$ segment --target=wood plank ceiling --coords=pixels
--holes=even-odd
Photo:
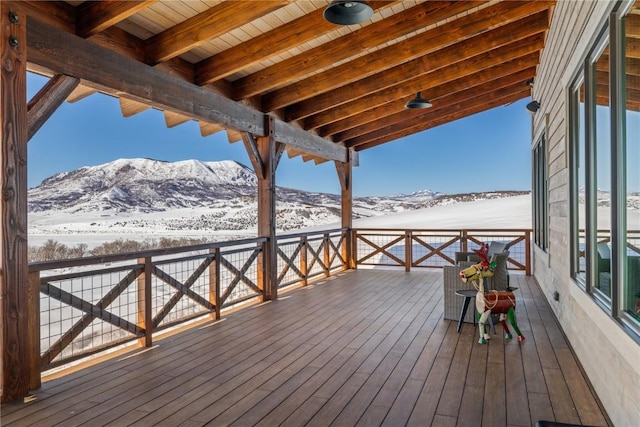
[[[359,25],[340,26],[324,21],[323,11],[329,2],[304,0],[218,1],[213,0],[167,1],[21,1],[30,16],[142,63],[289,123],[341,146],[360,151],[430,128],[527,97],[531,89],[527,82],[535,76],[554,1],[369,1],[375,15],[369,20]],[[99,90],[119,97],[124,117],[128,117],[151,107],[163,109],[160,105],[147,104],[114,90],[82,80],[67,100],[76,101]],[[228,125],[204,120],[185,111],[165,111],[167,127],[198,118],[203,136],[225,130],[232,143],[240,139],[240,133]],[[419,91],[433,103],[432,109],[408,110],[403,106]],[[301,155],[307,160],[324,161],[295,147],[287,147],[290,156]],[[30,63],[30,69],[47,74],[41,63]]]

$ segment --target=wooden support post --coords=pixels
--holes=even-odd
[[[41,388],[41,368],[40,327],[40,272],[36,271],[28,274],[28,297],[29,301],[28,308],[28,331],[30,349],[29,354],[30,378],[29,382],[31,390]]]
[[[285,146],[275,141],[275,119],[271,116],[265,115],[265,137],[256,137],[250,134],[243,134],[242,139],[257,176],[258,180],[258,236],[267,238],[268,240],[261,255],[258,259],[258,265],[264,266],[264,273],[258,272],[259,283],[263,286],[263,300],[269,300],[277,298],[277,245],[275,229],[275,172]]]
[[[144,338],[139,339],[139,345],[146,347],[152,347],[152,338],[153,328],[151,280],[152,276],[152,263],[150,257],[138,259],[138,263],[144,265],[144,269],[140,276],[138,276],[138,287],[137,291],[138,297],[138,326],[146,331]]]
[[[300,270],[303,275],[302,286],[308,286],[308,269],[307,258],[308,254],[307,247],[308,244],[306,235],[301,237],[300,264]]]
[[[335,162],[337,172],[341,187],[341,226],[351,231],[352,225],[352,168],[353,164],[352,159],[353,152],[351,149],[348,153],[348,162]],[[355,269],[356,265],[355,258],[352,256],[354,252],[353,247],[354,242],[352,238],[352,232],[346,234],[342,250],[342,254],[346,262],[348,269]]]
[[[220,281],[221,251],[219,247],[211,250],[210,252],[214,254],[214,259],[212,263],[209,267],[209,302],[215,306],[215,312],[214,316],[216,320],[220,319],[221,302],[220,301]]]
[[[0,15],[1,35],[0,44],[1,84],[0,93],[0,112],[1,122],[0,131],[2,142],[0,150],[0,190],[1,198],[0,239],[1,243],[0,256],[0,317],[1,401],[6,402],[21,399],[28,394],[31,376],[29,336],[34,336],[28,329],[31,325],[28,318],[29,308],[27,244],[27,108],[26,89],[27,61],[26,16],[5,3],[0,3]]]
[[[412,234],[411,230],[406,230],[405,233],[405,270],[406,272],[410,272],[412,263]]]

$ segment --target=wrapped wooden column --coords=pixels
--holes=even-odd
[[[278,143],[275,139],[275,119],[267,115],[265,121],[266,136],[262,137],[243,133],[242,138],[257,176],[258,180],[258,236],[269,238],[257,263],[265,268],[258,268],[258,282],[263,291],[264,301],[277,298],[277,254],[275,206],[275,173],[284,148],[283,144]]]
[[[348,162],[335,162],[335,164],[341,187],[341,228],[348,228],[342,249],[342,255],[346,262],[347,269],[356,269],[353,254],[353,235],[351,231],[352,227],[352,170],[354,157],[357,159],[356,153],[351,149],[348,153]]]
[[[31,324],[28,314],[29,299],[27,249],[27,144],[28,138],[27,125],[26,75],[27,67],[26,16],[5,3],[0,5],[2,33],[1,48],[1,105],[0,112],[2,123],[0,132],[2,136],[2,146],[0,151],[1,221],[0,232],[2,244],[0,252],[0,287],[1,293],[0,318],[1,322],[0,333],[2,402],[20,399],[27,395],[30,387],[30,357],[33,347],[29,340],[29,328],[38,326]]]

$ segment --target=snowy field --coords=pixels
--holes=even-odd
[[[210,208],[193,208],[151,213],[107,213],[103,212],[71,214],[67,212],[39,212],[29,214],[29,245],[40,246],[50,238],[71,247],[80,243],[86,243],[90,249],[105,242],[121,239],[141,240],[148,239],[191,237],[196,238],[206,237],[218,241],[256,237],[256,227],[243,230],[219,230],[213,231],[197,220],[205,214],[210,213]],[[409,228],[413,229],[438,228],[470,229],[487,228],[531,228],[531,197],[527,195],[505,198],[461,203],[358,219],[353,222],[354,228]],[[331,222],[301,229],[300,231],[310,231],[335,228],[340,228],[340,222]],[[176,230],[173,224],[177,223],[190,225],[190,229],[184,228]]]

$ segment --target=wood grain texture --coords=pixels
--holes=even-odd
[[[1,32],[0,49],[1,67],[0,113],[2,145],[0,149],[0,189],[2,195],[0,237],[2,243],[0,253],[0,294],[1,298],[0,313],[2,320],[0,334],[2,402],[20,399],[27,395],[31,380],[31,345],[28,332],[30,321],[28,317],[29,296],[27,254],[27,144],[28,140],[26,86],[27,71],[26,16],[3,2],[0,6],[0,20]],[[18,22],[10,22],[9,13],[15,14]],[[10,37],[18,43],[14,47],[10,46]]]
[[[77,32],[79,36],[87,38],[112,26],[154,3],[158,0],[128,1],[124,2],[123,1],[112,1],[90,2],[86,2],[81,4],[78,9]]]
[[[319,67],[330,67],[336,62],[346,59],[366,49],[391,40],[396,37],[415,31],[423,26],[454,15],[478,4],[474,4],[458,2],[434,2],[416,6],[382,21],[382,27],[363,28],[334,40],[330,43],[319,46],[287,60],[280,62],[234,82],[234,95],[238,100],[285,85],[291,79],[303,77],[310,70]]]
[[[28,103],[27,107],[28,139],[30,140],[40,128],[75,89],[79,85],[80,81],[73,77],[62,75],[56,75],[48,81],[45,85]]]
[[[503,62],[495,57],[511,52],[512,56],[506,60],[522,56],[532,51],[531,40],[537,33],[539,39],[538,46],[532,50],[539,50],[543,45],[542,33],[546,27],[547,12],[544,11],[523,19],[456,43],[456,39],[452,37],[449,43],[455,43],[442,48],[421,56],[416,55],[404,62],[385,61],[382,68],[363,63],[356,68],[364,68],[368,72],[356,79],[357,73],[353,71],[354,65],[348,63],[330,70],[332,73],[319,74],[299,83],[301,91],[297,91],[290,86],[271,93],[263,100],[263,109],[270,111],[271,107],[279,108],[291,105],[286,110],[286,120],[298,120],[371,93],[391,87],[428,73],[433,73],[431,81],[436,76],[443,78],[444,74],[439,74],[438,70],[451,64],[458,63],[467,68],[478,70]],[[326,84],[315,84],[311,79],[316,79],[327,78]],[[428,43],[425,33],[418,36],[424,43]],[[486,63],[481,69],[477,63],[482,58]],[[276,104],[277,98],[281,95],[285,101]],[[443,80],[437,79],[432,85],[440,84]],[[372,61],[380,61],[376,55]],[[414,93],[421,89],[419,85]],[[489,58],[494,58],[489,65]]]
[[[533,278],[513,273],[525,304],[517,316],[528,339],[522,344],[495,334],[487,345],[477,344],[477,328],[466,324],[458,335],[455,322],[442,319],[441,272],[421,271],[360,270],[347,272],[288,293],[287,297],[224,316],[225,322],[212,322],[154,341],[154,348],[132,350],[128,357],[117,357],[44,383],[34,402],[3,405],[3,425],[48,425],[52,423],[106,425],[121,425],[130,422],[143,426],[180,424],[186,421],[216,425],[389,425],[489,425],[493,426],[532,425],[540,419],[570,422],[573,414],[600,427],[608,423],[571,353],[560,347],[562,366],[542,375],[546,385],[541,392],[533,391],[525,377],[524,351],[537,358],[534,339],[529,347],[528,314],[544,303],[531,290],[537,286]]]
[[[242,25],[248,21],[255,19],[289,3],[289,0],[281,0],[279,1],[240,2],[223,2],[172,27],[150,38],[146,43],[146,62],[152,65],[175,57],[207,41]]]

